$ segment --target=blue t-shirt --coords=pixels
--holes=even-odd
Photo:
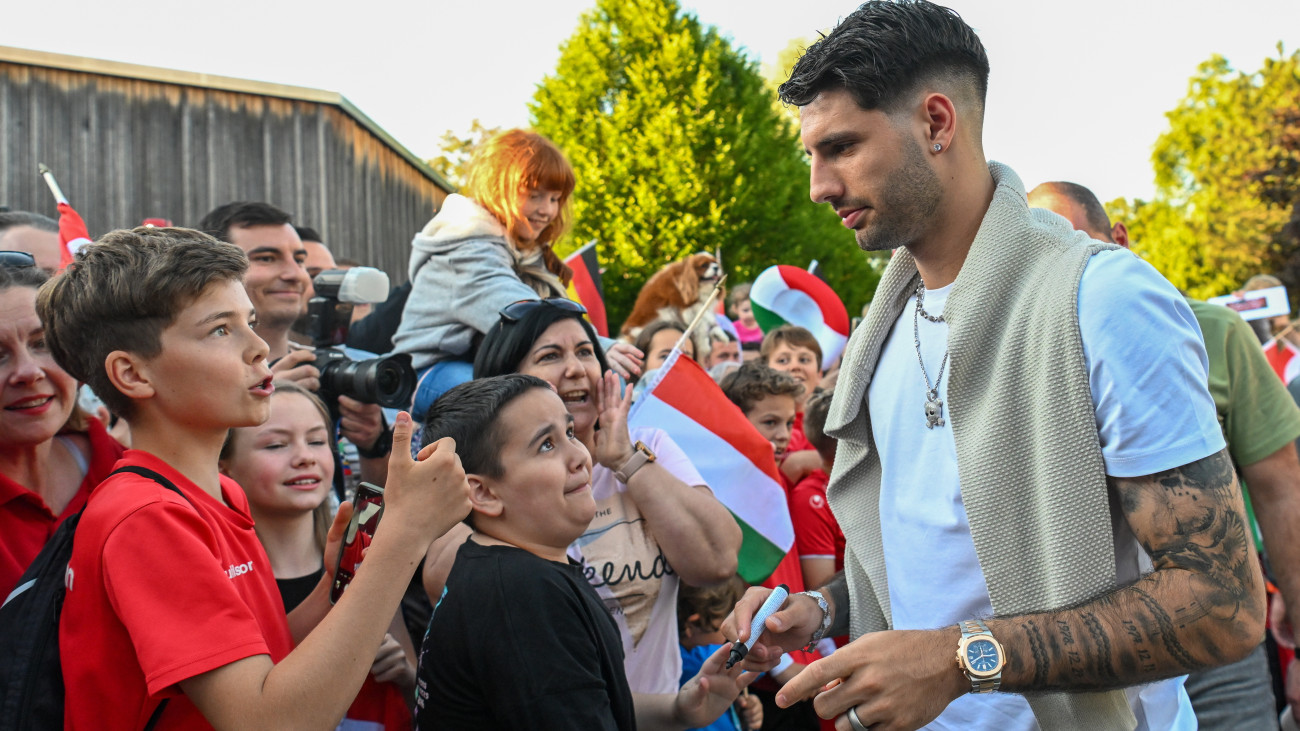
[[[693,647],[679,646],[682,662],[682,674],[678,685],[684,685],[698,673],[704,662],[716,652],[723,645],[712,644],[708,645],[700,645]],[[702,727],[702,731],[740,731],[740,723],[733,705],[715,721],[710,725]]]

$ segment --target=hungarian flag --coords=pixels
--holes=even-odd
[[[1288,341],[1273,339],[1263,345],[1265,356],[1270,365],[1285,385],[1300,376],[1300,355],[1300,350]]]
[[[72,263],[75,252],[83,246],[92,242],[84,222],[78,213],[66,202],[58,202],[59,215],[60,255],[59,272]]]
[[[780,481],[771,443],[764,439],[700,365],[675,349],[655,374],[628,414],[628,426],[660,427],[682,449],[718,499],[731,511],[742,531],[743,540],[738,559],[738,574],[748,583],[773,588],[784,583],[792,594],[805,589],[795,546],[786,493]],[[794,661],[806,664],[820,657],[817,653],[791,652]]]
[[[717,497],[735,516],[745,535],[739,557],[739,573],[748,583],[774,586],[784,582],[793,592],[802,590],[802,578],[794,547],[794,533],[784,489],[780,481],[771,443],[762,437],[701,366],[675,350],[655,374],[628,414],[629,427],[645,426],[661,428],[681,447]]]
[[[595,239],[571,254],[564,262],[573,271],[573,278],[568,287],[570,298],[582,304],[587,310],[588,318],[599,335],[609,337],[606,313],[603,298],[603,289]]]
[[[811,272],[793,266],[775,265],[763,271],[753,283],[750,293],[750,299],[755,319],[765,333],[785,324],[795,325],[809,330],[821,346],[823,369],[833,363],[843,351],[850,333],[848,313],[843,303],[827,283]]]

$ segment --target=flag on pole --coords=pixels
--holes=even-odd
[[[827,283],[809,271],[786,265],[775,265],[763,271],[753,283],[750,294],[754,317],[765,333],[785,324],[800,326],[810,331],[822,348],[823,369],[832,364],[843,351],[850,333],[850,324],[846,308],[838,296]]]
[[[609,333],[604,303],[600,269],[596,249],[596,241],[592,240],[563,261],[573,271],[573,277],[569,287],[569,294],[571,298],[580,303],[587,309],[588,318],[599,335],[608,337]]]
[[[1286,340],[1273,339],[1264,344],[1263,348],[1267,361],[1284,384],[1288,384],[1300,375],[1300,353],[1300,349]]]
[[[674,351],[649,382],[645,391],[633,405],[628,417],[629,427],[646,426],[661,428],[680,446],[717,497],[734,515],[744,534],[737,571],[748,583],[772,586],[785,582],[794,591],[802,590],[802,575],[794,548],[794,534],[785,491],[779,479],[772,445],[763,438],[700,365]]]
[[[59,217],[60,253],[59,272],[72,263],[74,254],[83,246],[92,242],[84,222],[78,213],[65,201],[58,204]]]

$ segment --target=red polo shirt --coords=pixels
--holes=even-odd
[[[0,602],[12,591],[21,576],[63,520],[81,510],[90,492],[109,474],[124,451],[123,447],[110,436],[98,420],[90,418],[86,435],[90,440],[91,454],[87,473],[76,493],[60,515],[55,515],[39,494],[0,474]]]
[[[293,647],[283,605],[265,552],[254,531],[245,493],[232,479],[221,477],[224,505],[151,453],[128,449],[119,465],[145,466],[167,477],[183,492],[184,497],[147,478],[126,472],[107,479],[92,493],[78,529],[68,573],[68,589],[60,621],[60,651],[67,693],[64,728],[130,731],[142,729],[161,697],[172,697],[156,729],[211,729],[176,683],[247,657],[265,654],[278,663]]]

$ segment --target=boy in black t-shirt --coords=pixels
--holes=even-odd
[[[621,639],[615,624],[578,565],[567,557],[568,545],[582,534],[596,513],[591,490],[591,456],[573,433],[572,419],[563,402],[545,381],[532,376],[509,375],[463,383],[444,394],[430,410],[424,437],[427,442],[447,436],[455,438],[471,490],[471,537],[461,546],[425,636],[418,670],[417,721],[418,729],[634,729],[638,724],[682,728],[706,725],[723,713],[754,674],[723,670],[726,647],[706,661],[698,676],[674,695],[632,695],[624,675]]]

